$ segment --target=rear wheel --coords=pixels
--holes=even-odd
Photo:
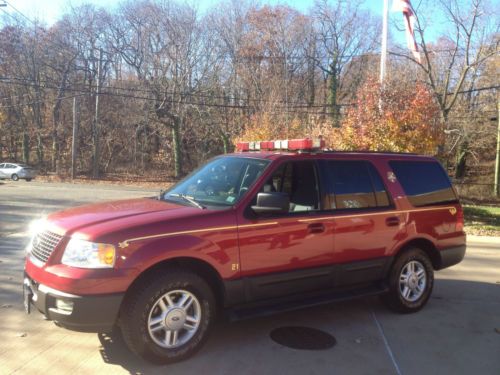
[[[12,173],[11,178],[13,181],[17,181],[19,180],[19,176],[17,174],[13,174]]]
[[[200,349],[207,337],[215,317],[215,299],[212,291],[204,279],[187,271],[165,271],[145,280],[139,284],[125,302],[120,319],[120,324],[125,342],[133,352],[146,359],[158,363],[170,363],[186,359]]]
[[[395,262],[390,272],[389,279],[389,292],[383,296],[384,302],[393,310],[402,313],[410,313],[415,312],[424,307],[430,297],[432,291],[434,279],[434,275],[432,263],[426,253],[422,250],[418,248],[410,248],[402,253]]]
[[[26,178],[26,181],[29,182],[33,179],[31,178]]]

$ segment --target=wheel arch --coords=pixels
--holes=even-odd
[[[396,254],[394,261],[404,252],[411,248],[415,247],[419,248],[425,252],[431,261],[434,269],[436,270],[440,269],[441,265],[441,255],[439,251],[435,245],[431,240],[421,237],[417,238],[414,238],[404,243],[399,249]]]
[[[129,286],[125,294],[124,300],[132,293],[140,283],[155,274],[170,269],[181,269],[190,271],[201,277],[206,281],[213,292],[216,300],[217,306],[222,306],[225,298],[225,289],[223,281],[220,275],[214,267],[208,263],[197,258],[189,257],[177,257],[164,260],[152,265],[140,273]]]

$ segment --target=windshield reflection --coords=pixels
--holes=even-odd
[[[193,200],[203,207],[203,205],[228,206],[232,206],[242,198],[247,192],[269,164],[269,160],[227,156],[214,159],[189,175],[184,179],[163,194],[163,199],[173,200],[177,202],[189,203],[189,200]]]

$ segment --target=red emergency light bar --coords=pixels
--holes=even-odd
[[[281,140],[265,141],[241,142],[236,143],[236,147],[237,151],[241,152],[250,151],[267,151],[278,150],[301,151],[317,151],[323,149],[325,146],[325,141],[321,138],[304,138],[302,139]]]

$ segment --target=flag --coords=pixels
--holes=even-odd
[[[413,9],[411,5],[410,0],[393,0],[393,11],[399,11],[403,13],[406,32],[406,37],[408,49],[411,51],[415,59],[421,63],[420,56],[414,33],[414,26],[416,19]]]

